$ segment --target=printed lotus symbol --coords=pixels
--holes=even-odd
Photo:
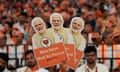
[[[48,44],[48,40],[46,39],[47,40],[43,40],[44,45],[45,44]]]
[[[43,47],[49,47],[51,44],[51,42],[49,38],[47,37],[43,37],[45,38],[42,38],[40,42]]]

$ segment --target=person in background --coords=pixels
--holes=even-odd
[[[0,72],[10,72],[7,68],[8,61],[8,57],[7,53],[0,53]]]
[[[94,29],[92,25],[91,21],[85,21],[84,31],[83,29],[82,33],[84,37],[86,34],[86,38],[85,36],[87,42],[87,46],[88,45],[92,43],[92,32],[94,32]]]
[[[104,65],[96,62],[97,58],[97,51],[95,46],[87,46],[84,51],[84,55],[86,60],[86,63],[81,66],[77,68],[75,72],[109,72],[108,68],[106,68],[108,67]]]
[[[2,32],[0,32],[0,52],[3,53],[7,53],[7,49],[5,45],[6,43],[6,37],[4,33]]]
[[[8,64],[13,67],[18,67],[16,66],[20,67],[18,66],[23,66],[23,64],[22,60],[24,51],[25,51],[23,43],[24,45],[25,43],[25,42],[23,38],[24,38],[24,36],[22,32],[20,31],[15,31],[14,34],[15,32],[14,39],[13,44],[12,42],[10,46],[8,46],[8,49],[9,53],[8,51],[9,57],[10,58],[18,58],[18,64],[16,64],[16,60],[9,60]],[[12,46],[13,45],[15,46]]]
[[[19,68],[18,67],[17,72],[36,72],[34,71],[43,72],[49,72],[47,70],[43,69],[39,69],[39,67],[36,61],[34,54],[32,50],[27,50],[29,51],[26,51],[24,55],[25,55],[26,64],[27,65],[21,68]]]
[[[98,46],[100,45],[102,41],[101,42],[101,37],[99,33],[97,32],[92,32],[91,34],[91,38],[93,45]]]
[[[114,68],[112,72],[120,72],[120,68],[118,67],[119,68]]]
[[[33,48],[32,43],[32,39],[33,33],[29,33],[27,38],[26,41],[25,50],[32,50]]]

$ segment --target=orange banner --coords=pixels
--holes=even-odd
[[[69,63],[70,68],[72,68],[74,70],[77,68],[80,63],[80,61],[83,55],[83,52],[76,49],[75,52],[75,62],[73,63]]]
[[[67,61],[68,65],[70,63],[74,63],[76,61],[74,60],[75,58],[74,59],[75,55],[74,52],[75,54],[74,44],[64,44],[65,48],[66,49],[69,60]]]
[[[38,63],[41,68],[52,66],[58,64],[60,64],[63,60],[68,59],[65,48],[64,47],[63,43],[58,43],[56,44],[49,46],[51,47],[46,48],[42,48],[34,49],[34,52]]]

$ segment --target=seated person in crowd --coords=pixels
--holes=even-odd
[[[108,68],[104,65],[96,62],[97,58],[97,51],[95,47],[96,46],[87,46],[84,51],[85,59],[86,59],[86,63],[78,68],[77,68],[75,72],[109,72]]]
[[[47,70],[40,68],[39,70],[39,65],[37,65],[37,62],[34,55],[32,50],[29,50],[25,52],[25,54],[26,66],[21,68],[19,68],[18,67],[17,72],[37,72],[35,71],[42,72],[49,72]]]
[[[0,72],[11,72],[7,69],[8,59],[8,55],[5,53],[0,53]]]

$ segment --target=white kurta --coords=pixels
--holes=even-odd
[[[109,68],[108,70],[107,66],[104,65],[99,63],[96,63],[96,66],[92,69],[91,69],[85,64],[76,69],[75,72],[109,72]]]
[[[15,71],[19,72],[25,72],[28,67],[24,66],[26,67],[19,68]],[[50,72],[48,70],[41,68],[36,71],[34,72]],[[33,72],[29,69],[28,68],[29,71],[27,72]]]

